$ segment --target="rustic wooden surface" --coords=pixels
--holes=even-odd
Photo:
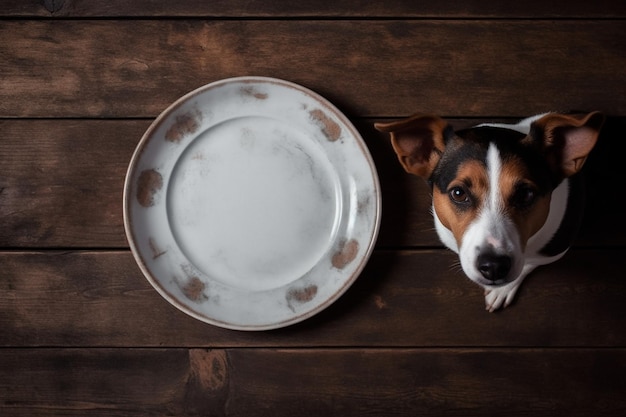
[[[290,415],[475,416],[506,414],[510,416],[623,416],[626,412],[626,273],[626,227],[623,194],[626,136],[626,3],[617,0],[500,2],[471,0],[358,2],[351,0],[297,2],[287,1],[41,1],[4,0],[0,13],[0,416]],[[330,308],[302,323],[276,331],[249,333],[220,329],[192,319],[165,302],[144,278],[129,251],[122,223],[122,188],[128,163],[141,135],[160,111],[185,92],[220,78],[251,74],[277,77],[303,84],[330,99],[355,122],[375,159],[383,191],[383,220],[376,251],[356,284]],[[440,113],[459,127],[495,119],[508,121],[549,110],[601,110],[610,117],[586,168],[590,188],[585,223],[575,246],[561,261],[531,274],[511,308],[494,314],[484,312],[482,291],[462,276],[451,253],[441,247],[433,230],[427,186],[402,172],[385,137],[372,128],[373,122],[423,111]]]

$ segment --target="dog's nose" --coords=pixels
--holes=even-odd
[[[494,282],[505,278],[511,269],[512,263],[511,257],[504,255],[500,255],[492,253],[483,253],[478,256],[477,261],[477,268],[485,278]]]

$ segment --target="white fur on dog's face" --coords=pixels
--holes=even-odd
[[[496,145],[492,143],[488,147],[485,161],[473,160],[465,161],[459,166],[455,176],[447,185],[445,190],[435,189],[433,205],[437,230],[444,244],[458,252],[463,271],[473,281],[485,287],[499,286],[509,283],[519,276],[524,265],[524,252],[528,239],[541,228],[547,217],[549,209],[549,195],[540,196],[531,180],[527,177],[524,165],[514,158],[503,159]],[[482,253],[489,253],[510,258],[511,266],[506,276],[494,280],[486,279],[478,268],[477,260]],[[523,207],[516,203],[520,198],[525,199]],[[464,194],[467,201],[461,201]]]
[[[498,151],[495,145],[491,144],[488,149],[486,163],[486,170],[488,177],[488,188],[481,207],[475,220],[470,223],[463,236],[459,250],[459,256],[462,268],[467,276],[476,283],[484,285],[503,284],[509,280],[518,276],[523,265],[522,248],[520,237],[513,222],[506,214],[504,197],[499,185],[502,173],[502,162]],[[510,256],[513,261],[509,274],[500,282],[492,282],[485,279],[477,268],[476,261],[480,253],[489,250],[498,254]]]

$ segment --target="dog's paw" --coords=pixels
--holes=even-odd
[[[509,306],[513,300],[521,283],[521,279],[494,289],[485,289],[485,297],[486,311],[493,312],[501,308]]]

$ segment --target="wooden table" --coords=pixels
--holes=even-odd
[[[182,1],[6,1],[0,9],[0,414],[4,416],[72,415],[109,416],[143,415],[340,416],[485,416],[624,415],[626,408],[626,226],[624,209],[626,130],[626,3],[619,0],[510,2],[471,0],[357,2],[348,0],[298,2],[277,0]],[[207,325],[178,311],[157,294],[140,272],[129,249],[122,220],[122,186],[132,152],[152,120],[175,99],[205,83],[242,74],[283,78],[313,89],[335,103],[357,126],[375,159],[383,190],[383,219],[377,246],[367,267],[352,288],[327,310],[300,324],[272,332],[237,332]],[[482,292],[454,267],[455,255],[442,248],[433,231],[426,185],[400,170],[386,138],[371,127],[374,122],[422,111],[440,113],[459,127],[494,119],[508,121],[548,110],[601,110],[609,116],[600,143],[588,163],[589,205],[580,239],[562,261],[535,272],[520,290],[516,304],[494,315],[484,311]]]

